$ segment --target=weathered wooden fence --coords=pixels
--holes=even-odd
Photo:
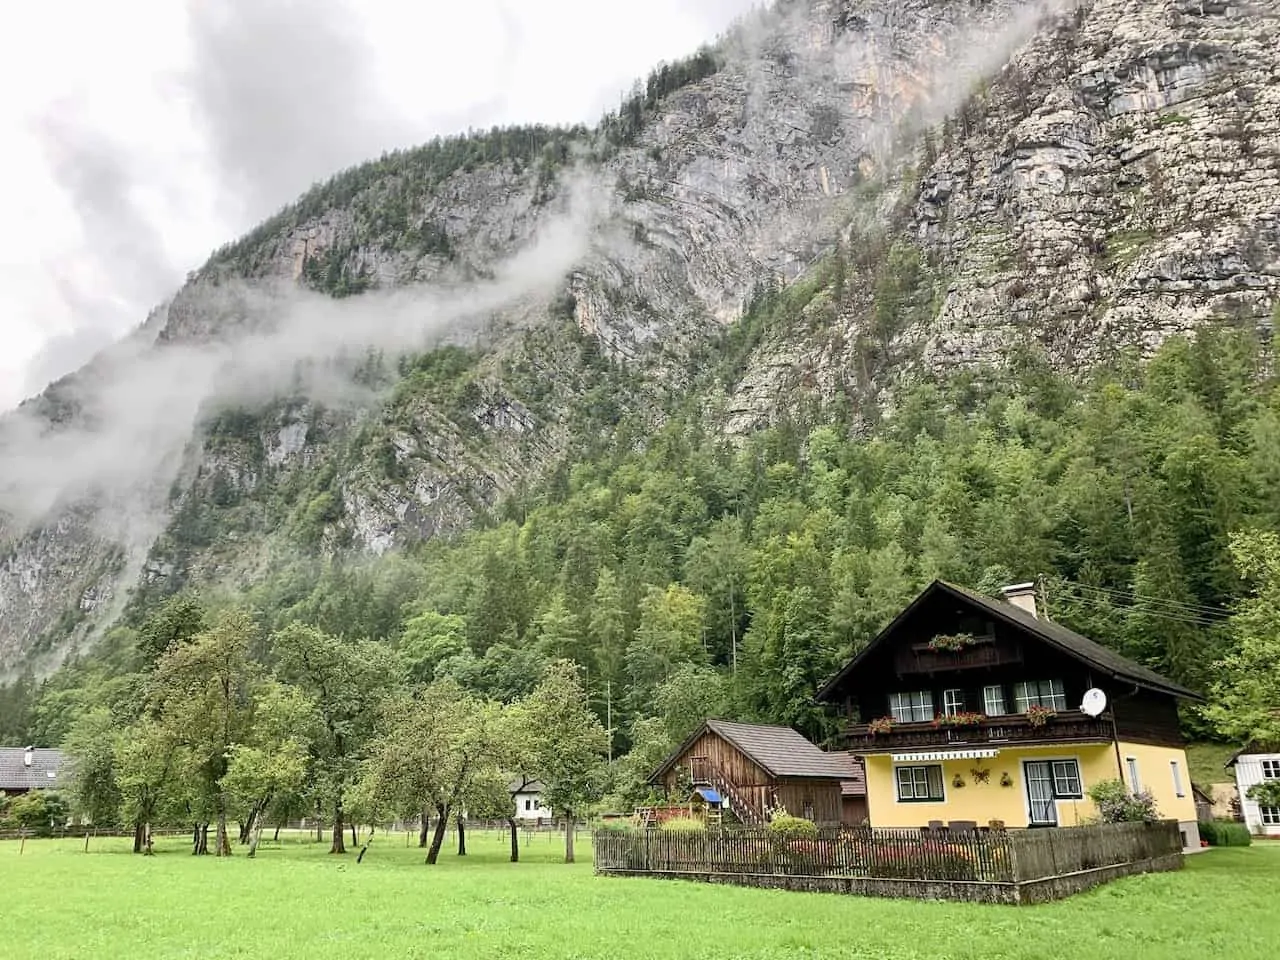
[[[595,869],[598,874],[645,875],[764,886],[880,895],[1022,903],[1062,897],[1126,874],[1179,868],[1182,864],[1181,837],[1175,821],[1152,824],[1116,824],[1037,830],[959,832],[854,828],[820,829],[814,840],[785,840],[762,828],[678,832],[660,830],[601,830],[594,834]]]

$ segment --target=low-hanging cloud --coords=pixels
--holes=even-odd
[[[135,514],[140,502],[167,488],[176,475],[199,417],[222,404],[258,406],[286,392],[323,398],[353,387],[330,366],[333,357],[373,348],[392,357],[425,349],[442,333],[478,327],[488,316],[526,301],[546,301],[588,251],[606,217],[608,197],[588,175],[569,175],[560,211],[548,215],[528,245],[494,267],[492,279],[480,283],[402,288],[337,301],[287,284],[254,285],[236,281],[203,290],[204,306],[238,324],[243,334],[225,341],[154,343],[142,336],[116,345],[69,387],[80,410],[73,422],[53,428],[31,406],[0,421],[0,510],[25,528],[81,500],[97,503],[104,522]]]

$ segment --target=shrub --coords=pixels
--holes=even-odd
[[[617,819],[613,820],[603,820],[597,826],[597,831],[601,833],[622,834],[632,834],[638,831],[635,825],[628,819]]]
[[[769,824],[769,829],[772,835],[783,840],[816,840],[818,836],[818,829],[814,822],[785,813],[780,813],[775,815]]]
[[[1131,793],[1120,779],[1113,779],[1099,782],[1089,789],[1088,794],[1098,808],[1100,819],[1107,823],[1134,822],[1154,822],[1161,818],[1153,797],[1149,791]]]
[[[696,833],[705,832],[705,823],[700,819],[689,817],[676,817],[663,821],[660,825],[661,831],[676,833]]]
[[[1280,807],[1280,780],[1268,780],[1253,785],[1247,790],[1246,797],[1262,806],[1275,807]]]
[[[1200,822],[1198,826],[1201,839],[1205,841],[1211,846],[1250,846],[1252,838],[1246,826],[1234,821],[1216,821]]]

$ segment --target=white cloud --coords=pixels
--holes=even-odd
[[[756,4],[748,0],[656,0],[628,11],[598,0],[474,0],[468,3],[386,0],[194,0],[185,5],[169,0],[66,0],[58,4],[20,4],[5,12],[9,48],[0,60],[0,137],[6,145],[6,172],[0,190],[0,410],[82,362],[87,353],[134,326],[218,245],[244,231],[336,168],[441,134],[516,122],[591,122],[634,79],[659,60],[684,56]]]

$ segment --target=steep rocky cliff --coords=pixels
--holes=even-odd
[[[285,555],[386,548],[455,531],[619,428],[638,438],[682,397],[699,394],[716,428],[741,434],[794,409],[845,409],[865,423],[891,408],[893,384],[905,378],[1003,357],[1014,343],[1038,344],[1055,363],[1072,370],[1208,322],[1269,325],[1280,288],[1280,2],[931,0],[789,0],[692,60],[660,71],[597,130],[510,130],[400,153],[338,176],[215,257],[142,329],[130,349],[53,388],[6,425],[0,508],[0,670],[27,660],[49,665],[78,638],[92,638],[125,608],[193,581],[246,582]],[[242,367],[280,347],[282,367],[326,361],[343,345],[338,371],[360,390],[316,390],[313,378],[282,378],[263,390],[199,388],[182,375],[142,421],[167,427],[162,443],[110,432],[120,385],[199,345],[249,343],[233,360]],[[15,466],[50,436],[112,438],[101,453],[146,469],[91,468],[84,483],[45,482],[58,501],[31,508],[34,473]],[[466,308],[413,308],[420,290],[454,289]],[[432,340],[385,336],[379,324],[419,322]],[[309,289],[339,298],[331,315],[287,291]],[[516,272],[503,266],[541,241],[540,252]],[[314,316],[316,349],[296,349]]]

